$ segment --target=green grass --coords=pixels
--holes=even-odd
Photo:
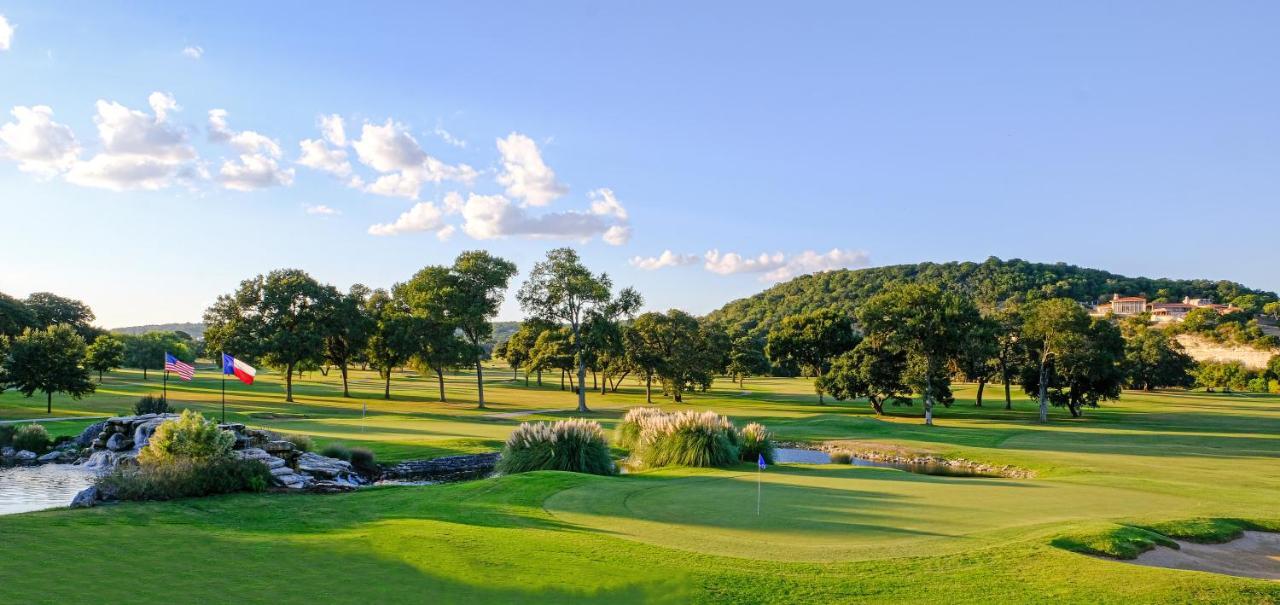
[[[1056,410],[1048,426],[1034,423],[1034,403],[1020,398],[1011,413],[989,398],[984,408],[974,408],[972,387],[958,386],[955,406],[937,410],[936,427],[922,427],[919,408],[891,408],[887,417],[875,417],[865,403],[838,402],[819,407],[808,380],[756,379],[741,388],[721,380],[717,389],[664,409],[714,410],[739,422],[761,421],[782,441],[839,441],[853,447],[898,448],[1034,469],[1035,479],[945,478],[850,466],[774,465],[759,476],[751,463],[725,469],[662,469],[610,478],[544,471],[454,485],[381,488],[334,496],[244,495],[0,517],[0,571],[6,600],[20,602],[69,601],[88,593],[104,601],[157,602],[180,594],[187,600],[278,602],[836,602],[1270,603],[1280,599],[1279,583],[1131,565],[1086,554],[1128,558],[1172,538],[1222,542],[1247,529],[1280,529],[1280,396],[1125,392],[1123,399],[1073,420]],[[435,401],[435,381],[397,375],[388,403],[371,373],[355,373],[354,399],[343,399],[332,377],[295,381],[297,404],[284,404],[277,376],[264,373],[252,388],[228,383],[229,419],[284,432],[312,435],[318,448],[332,441],[373,449],[383,461],[497,449],[520,421],[569,419],[576,399],[548,375],[544,388],[525,388],[497,369],[486,374],[487,410],[475,410],[473,374],[449,376],[447,405]],[[100,393],[78,402],[55,398],[55,414],[67,417],[118,414],[160,383],[128,371],[110,374]],[[629,383],[622,393],[589,396],[590,417],[612,430],[627,408],[643,404],[643,390]],[[216,414],[219,382],[200,378],[191,384],[169,384],[174,405]],[[43,402],[0,394],[0,419],[42,417]],[[138,570],[167,579],[167,590],[136,590]],[[49,423],[53,434],[70,434],[89,420]],[[763,495],[761,516],[755,514],[757,479]]]

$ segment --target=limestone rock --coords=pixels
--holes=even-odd
[[[96,486],[90,486],[81,491],[75,496],[70,504],[70,508],[84,508],[93,507],[99,498],[99,493]]]
[[[6,446],[7,447],[0,448],[0,458],[13,458],[17,452],[14,448]]]
[[[111,435],[106,444],[107,449],[114,451],[122,451],[130,449],[133,444],[131,440],[127,439],[123,433],[116,433]]]
[[[54,463],[62,461],[65,455],[64,451],[55,450],[38,457],[36,461],[43,463]]]
[[[19,461],[35,461],[38,456],[33,452],[26,450],[20,450],[15,453],[14,458]]]
[[[75,440],[75,444],[80,448],[90,447],[101,433],[107,425],[106,420],[89,425]]]

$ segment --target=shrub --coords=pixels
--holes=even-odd
[[[153,414],[162,414],[169,413],[171,410],[165,399],[148,395],[139,399],[135,404],[133,410],[136,415]]]
[[[702,412],[682,411],[653,418],[644,422],[634,455],[636,460],[646,467],[657,467],[677,465],[684,466],[717,467],[730,466],[739,460],[739,449],[737,432],[728,419],[713,412]]]
[[[45,427],[39,424],[34,423],[18,428],[12,439],[13,447],[17,450],[27,450],[39,454],[47,453],[51,444],[51,439]]]
[[[833,464],[851,464],[853,459],[852,453],[847,450],[835,450],[830,453],[830,459]]]
[[[352,450],[342,443],[335,442],[327,445],[320,451],[321,455],[350,462],[352,458]]]
[[[258,461],[227,457],[202,459],[178,458],[136,466],[121,466],[96,480],[96,485],[103,493],[120,500],[167,500],[177,498],[196,497],[244,491],[261,492],[270,484],[271,474],[267,466]]]
[[[201,414],[185,409],[179,419],[166,421],[158,426],[146,446],[139,452],[138,461],[143,465],[166,462],[176,459],[208,460],[230,456],[236,437],[230,432],[221,430],[215,423],[205,420]]]
[[[629,409],[616,429],[617,437],[617,446],[625,448],[633,448],[637,445],[644,425],[652,420],[666,416],[666,412],[656,407],[638,407]]]
[[[498,463],[497,470],[509,474],[541,470],[558,470],[611,476],[615,471],[603,431],[597,422],[578,419],[553,422],[523,423],[509,435]]]
[[[350,451],[350,461],[354,469],[362,475],[369,476],[377,476],[381,470],[377,464],[375,454],[370,450],[366,448],[352,448]]]
[[[296,450],[304,452],[311,452],[314,448],[314,443],[311,437],[307,435],[295,434],[284,434],[282,439],[293,444]]]
[[[771,434],[766,427],[758,423],[752,422],[741,430],[738,437],[740,451],[739,456],[741,460],[749,462],[757,462],[761,455],[767,464],[773,464],[775,460],[775,448]]]
[[[17,430],[17,426],[10,424],[5,425],[0,425],[0,447],[12,446],[14,436]]]

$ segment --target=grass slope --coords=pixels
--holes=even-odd
[[[285,602],[579,602],[850,602],[1269,603],[1280,599],[1280,583],[1134,566],[1072,552],[1130,556],[1171,537],[1220,541],[1248,528],[1280,529],[1280,397],[1126,392],[1124,399],[1072,421],[1059,413],[1048,426],[1033,423],[1033,404],[1022,399],[1010,413],[993,400],[976,409],[971,388],[959,387],[957,404],[938,413],[938,427],[921,426],[918,408],[898,408],[878,419],[861,402],[817,406],[808,381],[767,378],[693,395],[682,408],[713,409],[742,422],[758,419],[786,440],[845,440],[860,446],[917,450],[1033,469],[1036,479],[941,478],[870,468],[778,464],[762,475],[764,514],[755,516],[756,473],[750,464],[734,469],[665,469],[618,477],[537,473],[445,486],[382,488],[335,496],[246,495],[0,517],[0,578],[5,578],[4,601],[58,603],[89,593],[107,601],[156,602],[173,598]],[[485,376],[489,410],[474,410],[474,375],[450,376],[448,405],[435,402],[435,381],[397,375],[390,403],[379,399],[381,385],[368,373],[356,373],[354,399],[343,399],[333,377],[296,381],[297,404],[283,404],[277,376],[265,375],[253,388],[228,383],[230,419],[375,449],[386,460],[492,449],[522,420],[570,417],[575,397],[553,385],[527,389],[496,368]],[[110,374],[99,393],[81,401],[55,399],[55,412],[63,416],[116,414],[160,382],[127,371]],[[592,417],[611,429],[626,408],[643,403],[643,391],[630,385],[622,393],[591,396]],[[176,405],[216,411],[219,382],[204,378],[170,388]],[[0,419],[43,416],[40,401],[0,394]],[[167,578],[165,587],[135,584],[140,573]],[[88,420],[50,424],[69,433]]]

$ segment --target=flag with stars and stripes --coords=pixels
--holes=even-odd
[[[165,359],[164,370],[176,373],[182,379],[188,381],[193,379],[195,370],[194,366],[183,362],[170,354],[166,352]]]

